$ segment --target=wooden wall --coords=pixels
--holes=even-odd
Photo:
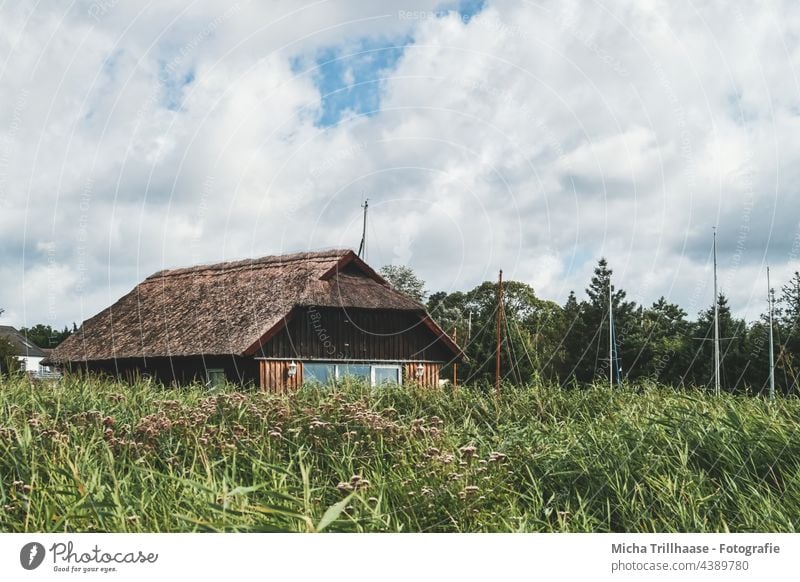
[[[425,360],[447,362],[452,358],[451,352],[421,320],[416,313],[404,311],[372,309],[342,309],[305,307],[295,309],[286,327],[265,343],[256,355],[262,357],[328,360],[399,361]]]
[[[289,392],[299,389],[303,383],[303,363],[296,360],[297,368],[297,374],[290,378],[288,375],[289,361],[277,360],[260,360],[261,388],[271,392]],[[441,363],[422,363],[424,370],[422,378],[417,378],[416,374],[419,363],[402,363],[403,384],[415,383],[430,388],[437,388],[440,375]]]
[[[290,361],[260,360],[260,367],[261,387],[272,392],[282,392],[293,391],[299,388],[303,383],[303,371],[301,362],[295,362],[297,366],[297,373],[292,377],[288,377],[288,370],[290,365]]]
[[[417,383],[423,386],[433,388],[438,388],[438,383],[440,375],[441,364],[437,363],[423,363],[424,371],[421,378],[417,378],[416,374],[417,372],[418,363],[408,363],[404,365],[403,374],[403,383]]]

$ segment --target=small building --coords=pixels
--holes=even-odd
[[[0,337],[8,341],[15,350],[14,354],[18,360],[20,365],[20,369],[35,377],[48,377],[52,374],[52,370],[41,363],[47,356],[50,350],[43,349],[33,343],[22,333],[12,326],[0,326]]]
[[[325,382],[351,375],[373,384],[414,382],[437,388],[440,369],[446,362],[462,360],[463,352],[433,320],[422,305],[396,290],[351,250],[330,250],[277,256],[162,271],[152,275],[111,306],[83,323],[79,330],[54,349],[49,359],[61,367],[124,377],[147,376],[166,384],[186,384],[197,380],[213,386],[224,381],[255,385],[270,391],[294,390],[307,382]]]

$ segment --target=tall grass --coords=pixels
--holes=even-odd
[[[33,384],[23,379],[0,379],[0,531],[424,531],[797,531],[800,527],[800,404],[796,399],[771,402],[751,397],[713,396],[664,388],[565,390],[546,386],[506,387],[500,396],[465,387],[453,392],[390,387],[374,390],[349,382],[330,388],[306,388],[291,397],[230,389],[211,394],[200,387],[166,389],[143,383],[131,385],[93,379],[66,378],[57,384]]]

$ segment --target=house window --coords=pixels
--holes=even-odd
[[[337,364],[330,362],[304,362],[303,367],[303,383],[329,384],[335,380],[340,380],[347,377],[357,380],[365,381],[374,386],[385,384],[402,384],[402,377],[401,366],[389,364],[350,363],[346,364]]]
[[[208,369],[207,371],[208,381],[206,385],[209,388],[213,389],[220,388],[224,386],[226,382],[226,378],[224,369]]]
[[[394,384],[401,385],[401,370],[399,366],[394,366],[376,365],[372,367],[372,385],[375,386],[385,384]]]
[[[337,365],[337,378],[342,379],[346,377],[350,377],[359,380],[371,380],[371,366],[368,364],[346,364],[342,365]]]
[[[335,365],[324,363],[303,363],[303,382],[314,382],[322,384],[327,384],[331,382],[335,379],[336,375]]]

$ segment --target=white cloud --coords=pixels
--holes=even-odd
[[[663,293],[693,313],[711,301],[706,272],[711,224],[720,224],[721,279],[738,312],[753,314],[761,301],[757,288],[767,243],[777,282],[797,267],[800,218],[792,199],[800,181],[798,168],[800,12],[788,2],[759,7],[743,3],[702,6],[614,1],[601,5],[492,1],[467,23],[456,15],[434,18],[430,2],[405,2],[402,16],[393,2],[326,2],[301,5],[287,0],[273,3],[160,3],[84,2],[71,8],[46,4],[0,8],[0,84],[0,236],[3,280],[15,282],[0,288],[4,319],[22,325],[55,318],[64,323],[90,316],[158,268],[309,247],[358,245],[362,196],[371,197],[370,262],[410,262],[433,289],[463,289],[496,276],[497,268],[535,285],[540,295],[563,302],[569,290],[583,291],[596,258],[605,254],[630,296],[649,303]],[[365,38],[389,44],[414,39],[380,84],[381,112],[365,118],[353,111],[334,127],[315,126],[322,104],[315,78],[315,58],[321,50],[359,51]]]

